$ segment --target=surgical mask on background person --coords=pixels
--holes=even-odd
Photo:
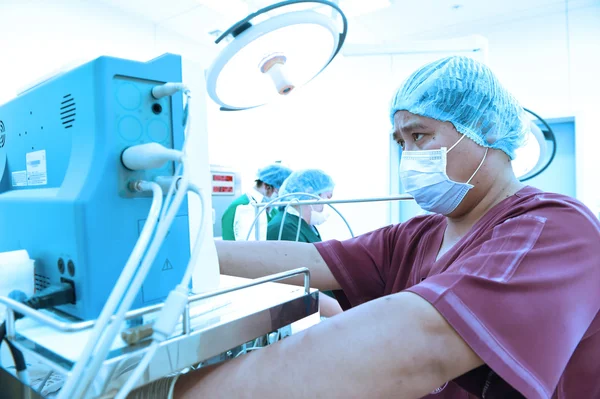
[[[326,221],[329,217],[328,207],[324,207],[322,211],[316,211],[312,205],[311,206],[311,219],[310,217],[311,222],[310,224],[314,226],[322,224]]]
[[[488,147],[481,162],[473,174],[466,183],[455,182],[449,178],[446,171],[447,167],[447,154],[465,137],[464,135],[448,150],[444,147],[438,150],[408,151],[403,152],[400,164],[400,177],[406,192],[412,195],[420,207],[427,211],[447,215],[451,213],[457,208],[473,185],[469,184],[482,165],[487,155]]]
[[[273,200],[279,197],[278,192],[274,190],[271,196],[266,196],[266,194],[264,198],[267,200],[264,202],[268,202]]]

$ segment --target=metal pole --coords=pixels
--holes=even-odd
[[[258,220],[256,224],[255,222],[255,228],[254,226],[255,232],[255,239],[256,241],[260,241],[260,220]],[[258,207],[255,207],[255,218],[257,217],[260,210]]]
[[[413,200],[413,197],[407,194],[401,194],[397,195],[384,197],[363,198],[355,199],[335,199],[337,200],[330,199],[294,201],[292,202],[276,202],[268,205],[271,206],[285,206],[289,204],[298,205],[332,204],[359,203],[377,202],[394,201],[398,201]],[[257,203],[252,205],[258,208],[266,206],[266,203]]]
[[[6,314],[6,334],[7,338],[12,339],[14,339],[15,335],[15,314],[13,310],[8,308],[7,307]]]

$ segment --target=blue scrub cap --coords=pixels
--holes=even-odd
[[[272,164],[260,169],[257,174],[257,179],[278,189],[279,189],[287,177],[288,178],[292,173],[292,170],[280,164]]]
[[[294,172],[289,176],[283,184],[279,192],[280,197],[286,194],[299,193],[306,193],[319,195],[329,191],[333,191],[335,185],[331,177],[321,170],[315,169],[307,169]],[[314,199],[307,196],[292,196],[284,198],[283,200],[288,201],[295,198],[303,200]]]
[[[397,91],[391,103],[390,118],[393,125],[395,113],[401,110],[445,122],[451,122],[458,132],[462,133],[481,146],[502,150],[513,160],[516,148],[522,145],[530,128],[530,124],[523,109],[514,97],[502,86],[489,68],[476,60],[462,56],[453,56],[438,60],[422,67],[410,76]]]

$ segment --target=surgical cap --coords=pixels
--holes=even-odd
[[[481,146],[503,150],[512,159],[514,160],[515,150],[522,145],[529,130],[529,124],[523,109],[513,96],[502,86],[489,68],[481,63],[465,56],[453,56],[438,60],[422,67],[411,75],[396,92],[391,104],[390,118],[393,125],[396,111],[405,110],[414,114],[453,124],[457,131],[465,135]]]
[[[287,178],[292,174],[292,170],[280,164],[272,164],[260,169],[257,174],[257,179],[261,181],[278,189],[280,188],[286,178]]]
[[[300,193],[307,193],[317,195],[325,193],[333,190],[335,185],[332,178],[323,171],[316,169],[307,169],[294,172],[289,176],[283,184],[279,192],[280,197],[287,194]],[[312,199],[312,197],[306,196],[290,196],[283,199],[288,201],[295,198],[303,200]]]

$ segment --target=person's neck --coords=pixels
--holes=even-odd
[[[474,224],[498,204],[505,199],[513,195],[525,186],[517,179],[512,174],[506,178],[497,181],[497,183],[493,184],[484,196],[472,210],[458,217],[447,217],[447,232],[456,236],[461,236],[465,234],[472,228]]]
[[[309,206],[307,210],[305,206],[302,210],[302,218],[306,223],[310,225],[311,219],[311,211]]]

